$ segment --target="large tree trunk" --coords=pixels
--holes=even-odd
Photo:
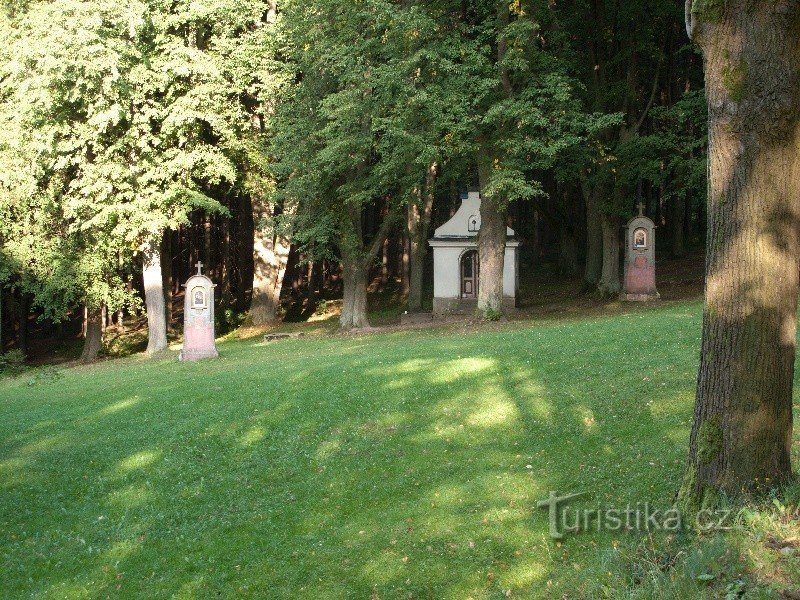
[[[418,204],[411,202],[407,208],[407,234],[409,242],[408,263],[408,309],[412,312],[417,312],[421,310],[424,261],[426,245],[422,240],[419,231],[421,226],[420,219],[420,210]]]
[[[687,5],[687,29],[704,50],[709,118],[709,193],[706,283],[701,355],[688,467],[679,500],[688,509],[714,502],[720,493],[733,496],[764,486],[774,486],[791,476],[792,390],[795,354],[800,234],[800,80],[800,3],[793,1],[755,2],[732,0],[722,4]]]
[[[422,311],[422,295],[425,258],[427,254],[427,240],[433,205],[437,172],[437,164],[433,163],[427,170],[420,205],[411,202],[408,207],[408,225],[407,229],[410,242],[410,247],[409,268],[410,266],[408,305],[409,310],[413,312]]]
[[[600,214],[598,210],[594,191],[589,188],[588,184],[583,183],[582,187],[586,208],[586,257],[584,275],[584,282],[593,289],[601,279],[603,263],[603,233]]]
[[[369,266],[361,257],[345,256],[342,261],[342,271],[344,288],[343,293],[343,303],[340,318],[340,327],[346,330],[356,328],[364,328],[370,326],[367,316],[367,285]]]
[[[507,233],[504,203],[499,199],[483,193],[489,178],[492,164],[490,155],[486,154],[479,157],[478,168],[481,191],[481,200],[480,209],[481,223],[477,242],[480,277],[478,289],[478,309],[485,318],[496,318],[502,314],[504,259]]]
[[[362,226],[362,208],[354,204],[349,204],[347,213],[342,222],[342,273],[344,287],[342,311],[340,317],[340,327],[345,330],[370,326],[367,316],[367,286],[370,267],[387,237],[394,220],[394,214],[386,214],[369,246],[365,250]]]
[[[152,240],[144,247],[143,278],[148,328],[148,338],[147,353],[152,355],[167,349],[165,303],[160,253],[160,240]]]
[[[259,326],[275,320],[280,303],[280,297],[290,249],[290,244],[288,239],[281,235],[276,234],[272,227],[267,226],[268,221],[272,216],[272,207],[265,202],[256,200],[253,204],[254,219],[255,223],[254,232],[254,263],[253,290],[250,311],[250,319],[253,325]]]
[[[82,353],[80,357],[80,361],[86,363],[95,361],[102,346],[102,307],[92,307],[87,309],[86,331]]]
[[[479,145],[477,160],[478,179],[481,192],[481,202],[480,209],[481,223],[477,241],[479,268],[478,299],[478,310],[484,318],[493,319],[502,315],[504,257],[506,242],[506,199],[493,194],[488,194],[487,189],[498,153],[492,143],[484,139]],[[513,94],[512,84],[504,61],[508,46],[508,41],[505,36],[510,19],[509,3],[497,2],[495,6],[498,30],[497,43],[497,63],[500,86],[505,97],[510,99]],[[502,136],[502,132],[492,132],[492,135]]]
[[[620,229],[619,216],[602,213],[601,222],[603,249],[603,256],[601,277],[597,285],[597,289],[602,296],[609,297],[617,295],[621,291],[619,257],[620,235]]]

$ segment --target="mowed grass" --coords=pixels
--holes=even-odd
[[[21,377],[0,382],[0,590],[2,597],[72,598],[143,597],[408,598],[586,597],[636,586],[626,562],[632,548],[668,546],[669,539],[624,532],[586,532],[555,542],[548,537],[547,513],[535,507],[550,492],[589,492],[583,506],[647,503],[668,508],[681,479],[689,431],[700,334],[699,303],[632,308],[629,314],[550,323],[512,323],[469,330],[445,329],[359,336],[308,337],[267,344],[257,340],[222,342],[219,360],[191,364],[134,358],[63,370],[58,377]]]

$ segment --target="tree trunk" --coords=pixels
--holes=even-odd
[[[408,233],[408,227],[402,234],[401,242],[402,246],[401,265],[401,277],[402,293],[407,299],[410,295],[411,277],[410,268],[410,241]]]
[[[410,242],[409,263],[409,284],[408,307],[411,312],[418,312],[422,310],[422,294],[424,279],[424,268],[428,245],[427,240],[435,194],[435,188],[437,173],[437,163],[432,163],[427,170],[420,205],[411,202],[408,207],[408,222],[407,231]]]
[[[586,209],[586,256],[584,276],[585,283],[592,288],[597,285],[602,275],[603,259],[603,233],[600,214],[598,210],[594,192],[585,182],[582,186]]]
[[[672,222],[672,253],[673,257],[678,258],[683,257],[685,253],[684,225],[685,215],[685,200],[680,197],[676,197],[673,203],[671,212]]]
[[[213,266],[213,262],[212,235],[211,237],[212,229],[212,219],[211,215],[207,214],[204,216],[203,223],[203,262],[205,263],[207,272],[211,274]]]
[[[168,331],[172,329],[174,313],[173,282],[173,248],[172,239],[173,235],[171,231],[166,231],[164,235],[164,253],[162,263],[166,302],[166,325]]]
[[[344,256],[342,262],[342,271],[344,288],[343,293],[343,303],[340,318],[340,327],[345,330],[368,327],[370,326],[367,316],[367,299],[368,265],[362,260],[356,257]]]
[[[602,213],[601,218],[603,249],[603,260],[601,277],[597,286],[599,293],[604,297],[611,297],[617,295],[621,291],[619,256],[620,234],[619,216]]]
[[[378,230],[368,247],[364,249],[364,239],[362,225],[362,207],[352,203],[347,206],[347,212],[342,222],[342,277],[344,286],[342,311],[340,317],[340,327],[345,330],[354,328],[369,327],[367,315],[367,286],[370,266],[375,259],[387,236],[394,221],[394,214],[385,214]]]
[[[694,223],[692,206],[692,202],[687,199],[684,202],[684,208],[685,212],[684,217],[684,230],[683,234],[685,246],[691,246],[694,241]]]
[[[220,241],[221,245],[220,268],[221,297],[227,300],[227,305],[233,305],[231,279],[231,251],[230,247],[231,237],[231,219],[227,217],[222,217],[220,224]]]
[[[728,1],[710,16],[713,5],[687,5],[687,30],[703,49],[706,69],[706,92],[709,109],[709,193],[705,296],[701,353],[688,466],[678,502],[688,509],[715,503],[720,494],[732,496],[779,484],[791,476],[792,395],[795,354],[800,232],[800,105],[797,100],[800,95],[800,3],[787,1],[763,2]]]
[[[410,283],[408,301],[408,310],[411,312],[420,312],[422,309],[422,293],[424,281],[423,277],[424,273],[425,258],[426,254],[424,249],[415,251],[413,242],[410,257]]]
[[[80,357],[80,361],[86,363],[92,362],[96,360],[102,345],[102,307],[87,308],[86,331],[82,353]]]
[[[276,234],[272,227],[268,225],[268,221],[273,215],[273,209],[269,204],[263,201],[255,200],[253,204],[254,222],[254,261],[253,290],[250,311],[250,320],[253,325],[260,326],[275,320],[280,304],[280,297],[285,273],[289,256],[290,246],[289,240],[283,236]]]
[[[579,274],[578,253],[577,243],[574,232],[563,221],[559,225],[559,269],[563,275],[574,276]]]
[[[478,164],[479,182],[482,191],[480,209],[481,223],[477,242],[480,277],[478,289],[478,309],[485,318],[497,318],[502,314],[504,257],[507,234],[506,230],[505,207],[500,199],[483,193],[489,178],[492,165],[489,153],[479,156]]]
[[[317,301],[317,295],[315,283],[317,276],[318,267],[315,262],[311,261],[308,263],[307,274],[307,287],[306,292],[307,296],[305,313],[306,312],[311,316],[316,309]]]
[[[152,240],[144,247],[143,280],[145,291],[145,298],[148,328],[148,338],[147,353],[151,355],[167,349],[165,305],[159,240]]]
[[[19,329],[18,342],[18,346],[23,354],[27,355],[28,351],[28,326],[30,307],[30,298],[24,293],[22,292],[18,306]]]
[[[389,238],[387,237],[382,246],[381,257],[381,276],[380,274],[381,290],[388,283],[389,277],[389,251],[390,249]]]

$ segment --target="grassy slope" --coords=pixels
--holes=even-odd
[[[414,331],[358,337],[304,338],[265,344],[255,341],[222,343],[220,360],[191,364],[135,358],[66,370],[56,379],[0,381],[0,587],[4,596],[69,597],[139,597],[239,595],[320,598],[359,597],[494,598],[510,589],[515,597],[580,596],[631,585],[625,552],[644,543],[637,535],[584,533],[555,544],[548,538],[546,514],[534,505],[549,492],[591,491],[588,505],[645,502],[667,507],[679,483],[689,426],[699,338],[699,304],[677,304],[632,310],[628,315],[548,324],[512,323],[467,333],[455,330]],[[692,569],[715,569],[703,562]]]

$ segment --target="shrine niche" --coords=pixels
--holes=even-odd
[[[217,357],[218,354],[215,343],[214,304],[214,292],[215,284],[206,276],[202,274],[202,262],[197,262],[197,273],[189,278],[184,286],[186,291],[184,303],[184,337],[183,348],[179,355],[179,361],[191,361]]]
[[[655,275],[655,223],[643,214],[644,208],[640,202],[638,215],[629,221],[626,230],[626,241],[624,279],[624,284],[620,299],[631,301],[645,301],[658,299],[660,296],[656,288]]]

